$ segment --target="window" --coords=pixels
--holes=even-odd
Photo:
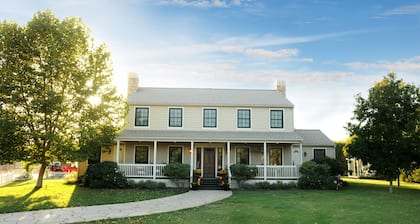
[[[240,128],[250,128],[251,126],[251,113],[250,109],[238,109],[237,112],[237,127]]]
[[[176,146],[174,147],[169,147],[169,163],[182,163],[182,147]]]
[[[270,127],[273,128],[283,128],[283,110],[270,110]]]
[[[326,153],[325,149],[314,149],[314,160],[317,160],[322,159],[326,157]]]
[[[239,147],[237,148],[236,149],[236,163],[245,164],[249,165],[249,148],[247,147]]]
[[[135,163],[138,164],[148,164],[149,153],[149,149],[148,146],[135,146]]]
[[[282,149],[280,148],[269,148],[269,165],[282,165]]]
[[[169,108],[169,127],[182,127],[182,108]]]
[[[203,112],[203,127],[217,128],[217,110],[215,109],[204,109]]]
[[[140,126],[147,127],[149,124],[149,108],[141,108],[139,107],[135,109],[135,126]]]

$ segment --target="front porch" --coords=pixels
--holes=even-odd
[[[204,142],[184,141],[180,142],[158,141],[118,141],[116,147],[106,153],[103,153],[102,160],[109,160],[118,161],[118,165],[128,178],[139,179],[168,179],[163,174],[163,169],[166,164],[176,162],[190,164],[191,168],[190,173],[190,182],[196,170],[200,170],[200,175],[206,178],[216,178],[221,170],[227,170],[230,183],[231,181],[230,165],[237,163],[241,163],[256,166],[258,170],[255,180],[296,180],[299,176],[298,169],[302,160],[302,147],[300,143],[280,142],[256,142],[252,143],[222,142]]]

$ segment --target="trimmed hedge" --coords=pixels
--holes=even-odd
[[[337,185],[336,184],[337,179],[335,176],[331,176],[330,166],[326,163],[317,163],[313,161],[307,161],[302,164],[299,170],[301,175],[298,181],[298,187],[302,189],[336,189]]]
[[[105,161],[97,164],[92,164],[88,166],[85,182],[85,186],[92,188],[124,188],[128,187],[127,179],[122,172],[121,173],[118,169],[117,163],[109,161]]]

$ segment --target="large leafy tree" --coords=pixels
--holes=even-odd
[[[420,154],[420,93],[419,88],[412,84],[407,84],[402,80],[396,78],[396,74],[390,73],[379,82],[375,83],[373,87],[369,90],[369,94],[367,98],[363,98],[360,94],[356,96],[356,103],[354,111],[353,122],[347,125],[347,129],[353,138],[348,146],[349,154],[370,163],[372,169],[385,176],[390,182],[390,192],[392,192],[392,180],[398,177],[400,169],[410,169],[413,165],[420,164]]]
[[[99,146],[111,145],[126,112],[126,107],[122,97],[117,94],[116,89],[112,84],[112,72],[110,60],[110,54],[103,45],[95,46],[89,35],[89,31],[79,18],[68,18],[61,20],[55,17],[52,11],[48,10],[44,12],[39,12],[24,27],[15,23],[6,21],[0,24],[0,132],[0,162],[8,162],[21,160],[29,163],[41,165],[39,176],[36,187],[42,187],[44,171],[50,162],[55,161],[78,160],[87,159],[92,150],[97,150]]]

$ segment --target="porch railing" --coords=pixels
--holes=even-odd
[[[118,164],[119,169],[124,173],[126,177],[139,177],[152,178],[153,176],[153,164]],[[166,164],[156,164],[156,177],[159,178],[165,177],[163,174],[163,168],[164,168]]]
[[[126,177],[149,178],[153,178],[153,164],[118,164],[119,169],[124,172]],[[266,177],[269,179],[298,179],[299,175],[297,166],[267,166],[267,173]],[[156,164],[156,178],[164,178],[163,172],[163,168],[164,168],[166,164]],[[258,164],[258,172],[256,178],[264,178],[264,166]]]
[[[299,176],[298,167],[296,166],[267,166],[267,173],[266,177],[269,179],[297,179]],[[259,165],[255,167],[259,168],[258,169],[258,172],[256,178],[264,178],[264,166],[260,165]]]

